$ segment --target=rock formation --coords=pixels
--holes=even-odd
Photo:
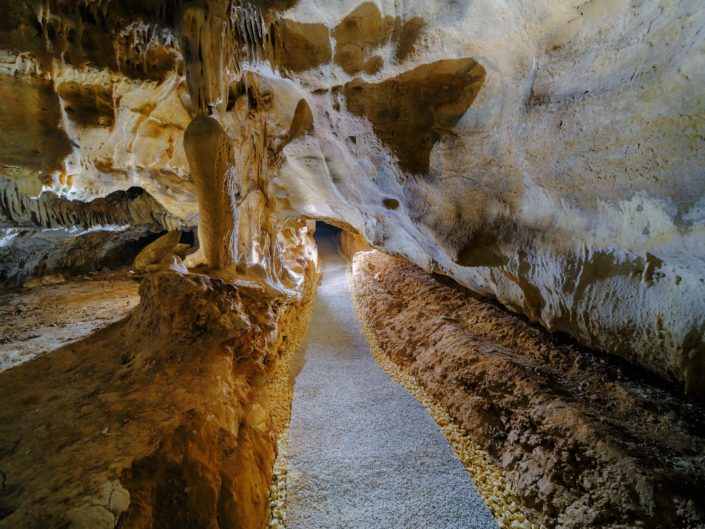
[[[616,528],[629,527],[702,527],[705,522],[705,441],[702,436],[705,414],[700,407],[683,403],[681,397],[662,383],[614,358],[602,357],[551,337],[548,333],[510,315],[488,301],[477,299],[444,278],[431,276],[405,260],[370,251],[356,254],[353,265],[353,286],[361,317],[380,350],[429,391],[471,437],[501,463],[510,490],[543,515],[545,525],[567,528],[592,527]]]
[[[25,282],[23,292],[13,289],[0,292],[0,368],[1,372],[79,340],[121,319],[139,303],[138,284],[126,275],[124,268],[117,271],[93,273],[83,277],[67,279],[60,275],[47,276]]]
[[[206,264],[216,270],[221,269],[230,264],[235,254],[237,243],[233,241],[235,216],[237,209],[233,209],[233,201],[230,192],[237,182],[228,182],[230,171],[233,166],[232,149],[229,138],[215,118],[200,117],[192,121],[185,133],[184,144],[199,197],[199,235],[200,249]]]
[[[14,182],[4,177],[0,177],[0,286],[15,287],[32,280],[31,276],[74,275],[99,270],[105,267],[113,268],[129,264],[142,247],[167,229],[184,227],[182,220],[166,212],[162,206],[140,188],[130,188],[125,191],[115,191],[104,197],[85,202],[76,200],[47,191],[35,198],[22,193]]]
[[[182,273],[189,273],[184,265],[182,260],[190,250],[190,245],[184,244],[180,244],[181,234],[179,231],[172,231],[146,246],[136,257],[133,264],[133,269],[138,272],[153,272],[159,270],[172,270]]]
[[[7,23],[0,29],[2,57],[3,125],[5,136],[0,161],[21,192],[34,197],[45,186],[84,201],[134,186],[142,187],[172,215],[193,226],[198,213],[198,169],[189,168],[183,138],[191,119],[216,121],[232,143],[232,160],[219,162],[221,177],[230,169],[234,229],[230,243],[240,246],[233,263],[282,284],[291,283],[279,263],[278,233],[289,223],[304,217],[324,218],[356,230],[375,246],[448,276],[555,331],[568,332],[586,345],[617,354],[683,384],[688,392],[700,392],[705,371],[702,242],[703,159],[698,130],[704,125],[698,97],[702,45],[697,37],[705,12],[696,5],[650,2],[635,7],[602,2],[534,5],[529,12],[519,0],[442,3],[341,2],[324,6],[314,0],[283,2],[87,2],[78,7],[63,1],[4,2]]]
[[[157,406],[156,394],[181,385],[198,393],[198,406],[176,391],[153,439],[144,431],[134,443],[97,435],[93,426],[81,432],[127,454],[119,470],[100,468],[100,479],[79,490],[78,477],[52,478],[30,499],[38,505],[70,481],[72,498],[93,498],[70,519],[75,523],[182,526],[187,523],[244,527],[261,522],[264,473],[245,483],[233,479],[248,464],[268,468],[275,446],[255,396],[273,369],[273,341],[286,334],[286,315],[299,309],[315,282],[315,252],[310,235],[317,219],[347,230],[346,253],[368,246],[409,260],[426,272],[442,275],[555,333],[567,334],[583,346],[617,357],[666,381],[663,395],[705,395],[705,164],[703,92],[705,77],[705,5],[674,0],[645,0],[640,2],[524,0],[140,0],[0,0],[0,287],[19,287],[132,263],[141,284],[142,305],[124,322],[84,344],[36,362],[48,375],[38,393],[75,408],[71,419],[83,425],[101,415],[80,404],[100,394],[115,421],[130,419],[119,399],[138,398]],[[675,471],[662,481],[617,458],[634,457],[650,471],[668,473],[658,456],[652,467],[620,445],[599,463],[617,474],[618,500],[586,513],[584,492],[538,480],[522,484],[525,469],[537,464],[551,476],[562,466],[547,453],[553,466],[523,452],[511,455],[517,493],[558,505],[546,518],[575,512],[580,520],[652,512],[662,499],[648,487],[674,483]],[[1,394],[15,400],[3,420],[13,421],[35,410],[31,370],[22,366],[0,379]],[[18,487],[0,498],[0,523],[34,524]],[[515,404],[504,392],[483,419],[513,431],[536,428],[504,412]],[[556,376],[561,367],[570,372],[576,401],[588,397],[575,387],[571,351],[558,347],[535,361]],[[189,370],[237,396],[210,419],[207,394]],[[505,377],[543,399],[542,384],[489,353]],[[24,479],[33,479],[26,467],[36,454],[14,453],[13,441],[1,440],[0,453]],[[501,458],[508,450],[485,423],[482,440]],[[199,439],[217,438],[227,453],[193,448],[190,431]],[[621,363],[585,364],[611,381]],[[168,487],[198,490],[196,503],[180,502]],[[121,357],[112,347],[95,359],[101,340],[115,340],[126,351]],[[52,389],[68,372],[72,393],[63,396]],[[628,405],[613,416],[606,403],[596,411],[616,421],[628,415]],[[467,375],[487,402],[491,393],[472,372]],[[51,448],[59,453],[82,441],[77,437]],[[84,362],[100,381],[80,380]],[[437,391],[454,403],[464,389]],[[588,420],[589,439],[598,441],[600,429]],[[160,347],[146,347],[151,326]],[[589,413],[568,402],[567,414]],[[645,477],[632,490],[620,484]],[[51,426],[51,407],[40,416]],[[193,350],[207,360],[184,358]],[[428,372],[428,389],[439,384]],[[595,481],[580,474],[586,489]],[[654,452],[664,445],[648,438]]]
[[[90,529],[121,527],[201,527],[211,525],[248,529],[258,529],[264,525],[275,447],[269,411],[272,376],[282,357],[291,353],[301,340],[316,282],[315,253],[288,254],[289,266],[302,272],[301,291],[293,298],[252,283],[229,284],[203,275],[157,270],[145,276],[140,286],[140,303],[128,317],[98,333],[1,374],[0,395],[4,404],[0,416],[0,453],[2,485],[0,489],[0,527],[32,527]]]

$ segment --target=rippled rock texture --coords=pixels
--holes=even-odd
[[[0,33],[3,136],[0,165],[23,193],[35,196],[44,186],[86,200],[138,185],[189,226],[198,218],[198,169],[188,165],[183,133],[195,117],[215,119],[232,145],[217,158],[233,211],[232,264],[240,274],[257,274],[280,288],[291,288],[293,282],[281,265],[280,231],[303,216],[321,218],[357,230],[375,247],[406,256],[426,270],[438,271],[555,331],[568,332],[584,344],[619,355],[671,379],[692,394],[705,388],[704,154],[702,93],[705,56],[700,36],[705,10],[699,3],[649,0],[640,3],[491,0],[448,2],[272,1],[146,2],[4,0]],[[190,264],[208,264],[201,253]]]
[[[661,381],[613,357],[600,356],[559,339],[490,302],[478,299],[445,277],[430,275],[406,260],[371,251],[356,253],[353,264],[353,287],[360,314],[380,351],[421,383],[471,437],[489,451],[503,467],[510,490],[542,515],[545,526],[565,528],[622,528],[705,527],[705,408],[687,401]]]

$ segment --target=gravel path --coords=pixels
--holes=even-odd
[[[323,277],[314,306],[305,352],[305,364],[295,383],[288,456],[288,500],[287,513],[289,529],[374,529],[497,528],[496,524],[460,462],[453,455],[451,449],[425,408],[386,375],[373,359],[354,312],[346,274],[347,263],[338,255],[331,241],[319,240],[319,249],[323,265]]]

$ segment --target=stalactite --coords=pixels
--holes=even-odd
[[[34,198],[20,192],[16,184],[10,179],[0,176],[0,215],[16,226],[35,228],[76,228],[89,229],[98,226],[133,225],[152,225],[166,229],[178,229],[184,227],[183,222],[166,211],[158,202],[142,189],[136,188],[125,191],[117,191],[106,197],[87,202],[65,198],[50,192],[43,193],[38,197]]]
[[[200,221],[199,225],[200,255],[189,260],[192,265],[202,260],[213,270],[230,277],[234,274],[256,277],[276,287],[293,288],[297,281],[284,264],[282,245],[290,244],[295,238],[288,237],[280,238],[280,227],[270,219],[272,207],[267,194],[268,182],[277,171],[280,149],[293,138],[288,125],[280,131],[270,131],[267,127],[267,113],[272,107],[272,93],[265,80],[249,71],[243,71],[243,66],[263,59],[266,55],[267,30],[269,26],[261,12],[253,6],[233,3],[226,19],[221,18],[222,9],[186,8],[183,13],[180,37],[184,53],[189,90],[199,116],[194,119],[185,134],[184,143],[192,174],[198,190]],[[228,110],[237,126],[226,133],[221,123]],[[273,133],[283,137],[272,138]]]

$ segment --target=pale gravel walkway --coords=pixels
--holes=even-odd
[[[447,442],[424,407],[385,374],[373,358],[355,315],[346,276],[347,263],[338,255],[330,241],[318,240],[323,266],[323,277],[314,306],[305,352],[305,365],[296,380],[289,440],[287,526],[291,529],[423,529],[449,528],[496,529],[496,524],[460,462],[454,456]]]

